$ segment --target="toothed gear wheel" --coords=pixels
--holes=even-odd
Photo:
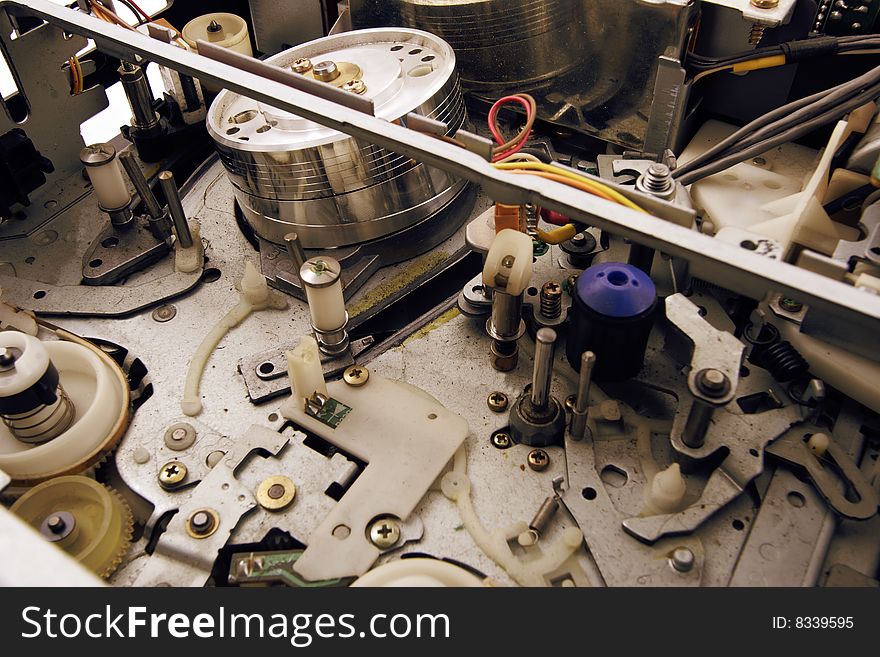
[[[23,495],[12,505],[11,510],[42,534],[90,570],[105,579],[117,569],[132,542],[133,518],[130,508],[115,491],[87,477],[81,476],[63,476],[43,483],[33,488]]]

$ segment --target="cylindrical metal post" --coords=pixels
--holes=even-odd
[[[148,130],[156,126],[159,122],[159,117],[152,107],[154,99],[144,72],[143,67],[127,62],[123,62],[119,70],[120,79],[132,110],[132,127],[141,130]]]
[[[553,329],[543,328],[537,332],[534,365],[531,392],[531,403],[537,409],[546,409],[549,402],[553,368],[553,360],[557,335]]]
[[[172,218],[178,241],[183,248],[187,248],[192,247],[193,243],[187,219],[183,208],[181,202],[178,190],[174,180],[173,174],[169,171],[162,171],[159,175],[159,180],[167,201],[169,212]]]
[[[585,437],[587,425],[589,404],[589,396],[591,384],[593,367],[595,366],[596,357],[594,353],[590,351],[585,351],[581,357],[581,365],[575,406],[572,412],[571,426],[570,431],[573,438],[577,440],[581,440]]]
[[[130,152],[126,151],[120,155],[120,160],[128,176],[146,207],[149,215],[154,218],[159,218],[164,214],[149,185],[134,157]]]

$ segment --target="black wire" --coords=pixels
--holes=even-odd
[[[685,64],[688,71],[695,74],[708,70],[729,66],[761,58],[799,52],[805,49],[816,50],[806,52],[803,56],[820,56],[843,52],[849,52],[869,48],[880,48],[880,38],[875,34],[840,37],[819,37],[808,39],[797,40],[776,45],[763,47],[741,52],[727,57],[710,57],[692,53],[688,54]]]

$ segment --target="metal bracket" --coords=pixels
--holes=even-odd
[[[680,540],[666,541],[650,546],[628,539],[621,527],[621,517],[614,506],[597,469],[592,441],[572,439],[570,432],[565,433],[565,453],[567,473],[567,488],[561,496],[561,500],[583,533],[588,547],[607,586],[700,586],[705,555],[698,537],[688,537]],[[680,572],[669,565],[669,557],[676,548],[688,548],[694,556],[694,565],[690,571]]]
[[[232,448],[199,483],[188,500],[180,508],[157,543],[155,551],[133,586],[203,586],[209,575],[218,552],[226,543],[243,516],[258,506],[253,493],[236,479],[235,472],[253,451],[262,450],[277,456],[289,442],[289,438],[267,428],[254,425],[236,442]],[[201,509],[216,512],[216,529],[210,534],[200,539],[188,532],[188,519]]]
[[[866,261],[876,265],[880,265],[880,203],[874,203],[863,212],[860,219],[859,226],[866,236],[863,240],[854,242],[840,240],[832,258],[846,262],[851,272],[855,261]]]
[[[753,480],[764,471],[763,452],[766,445],[800,419],[796,408],[791,406],[752,416],[738,416],[728,413],[724,416],[733,429],[723,432],[730,438],[729,445],[730,452],[710,477],[699,499],[681,512],[663,515],[629,518],[623,522],[623,527],[628,533],[642,541],[651,544],[665,537],[692,533],[717,512],[739,497]],[[744,435],[751,439],[746,441],[736,439]]]
[[[684,334],[693,347],[688,378],[689,395],[680,399],[670,435],[671,445],[680,458],[689,466],[723,455],[723,459],[710,477],[699,499],[680,513],[631,518],[624,521],[623,526],[628,533],[645,542],[652,543],[666,536],[691,533],[718,511],[737,498],[754,479],[764,471],[763,454],[765,446],[801,420],[800,410],[793,405],[756,414],[745,414],[734,403],[744,349],[744,345],[729,333],[715,329],[699,315],[698,307],[682,295],[677,294],[667,298],[667,316],[674,327]],[[703,442],[698,446],[686,445],[683,438],[694,408],[700,403],[718,410],[712,421],[707,424]],[[697,383],[697,374],[709,368],[725,374],[730,383],[727,394],[713,397],[705,394]]]
[[[192,273],[173,272],[161,278],[137,285],[125,286],[57,286],[10,276],[0,275],[0,287],[4,292],[4,300],[17,307],[28,309],[39,315],[92,316],[117,317],[127,315],[188,291],[199,283],[202,271],[198,270]]]
[[[159,260],[168,253],[171,247],[163,240],[158,240],[148,227],[145,218],[136,217],[134,221],[135,225],[123,230],[109,225],[96,237],[91,248],[83,255],[83,284],[98,286],[113,284]]]
[[[850,457],[833,439],[829,442],[825,454],[821,460],[809,450],[800,432],[788,434],[767,447],[765,452],[805,473],[821,496],[833,510],[843,517],[855,520],[867,520],[878,513],[878,497],[871,484]],[[855,493],[859,500],[853,501],[846,498],[847,492]],[[835,476],[834,469],[839,476]]]

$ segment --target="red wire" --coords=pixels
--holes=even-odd
[[[506,141],[500,133],[496,125],[498,113],[503,105],[512,102],[520,104],[525,110],[528,118],[531,116],[531,107],[528,101],[520,96],[514,95],[503,97],[494,103],[489,112],[488,119],[489,128],[495,140],[500,146]],[[511,149],[503,153],[494,156],[492,161],[498,161],[516,153],[521,149],[530,136],[530,132],[524,135]]]
[[[151,22],[153,20],[152,17],[143,10],[140,7],[134,0],[128,0],[136,10],[141,13],[141,15],[145,18],[147,22]]]

